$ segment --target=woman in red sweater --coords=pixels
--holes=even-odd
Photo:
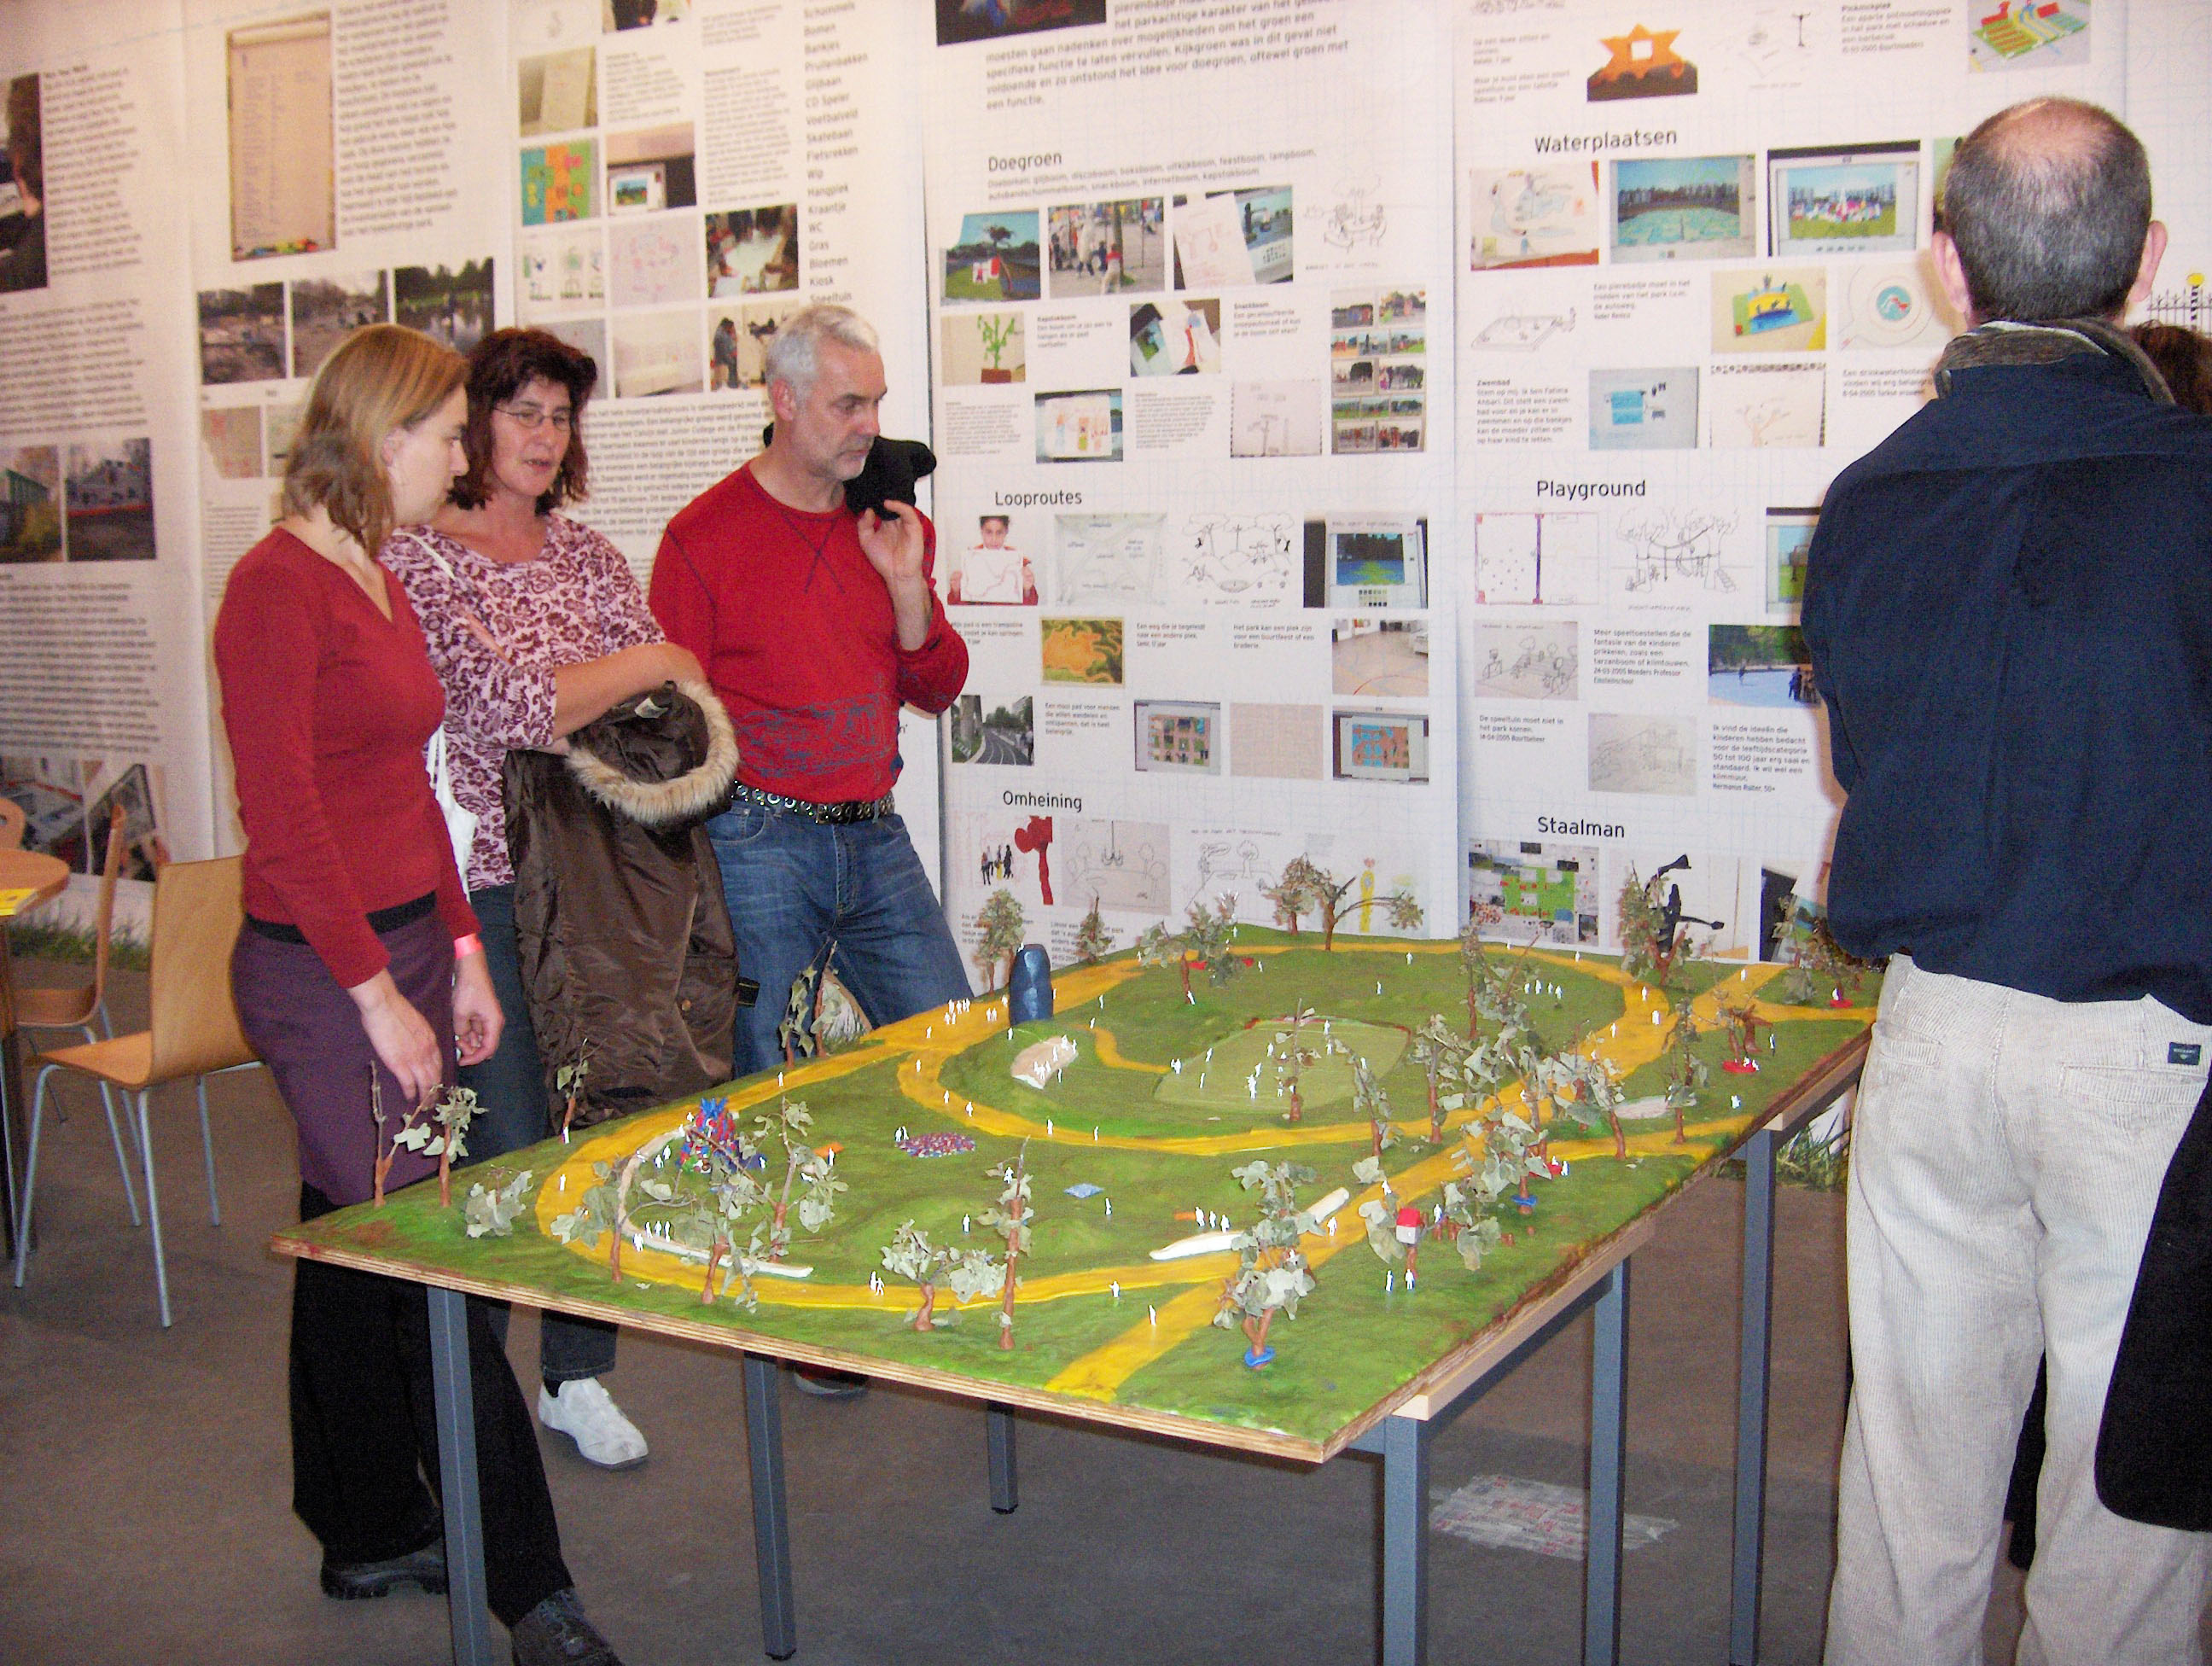
[[[444,821],[423,767],[423,746],[442,720],[443,697],[408,599],[373,556],[393,525],[428,519],[465,466],[463,360],[428,337],[395,325],[359,330],[328,358],[311,388],[284,481],[284,519],[234,569],[216,625],[214,648],[247,846],[243,886],[246,920],[233,958],[239,1015],[298,1126],[303,1219],[371,1197],[377,1141],[370,1080],[376,1080],[390,1126],[441,1092],[459,1062],[477,1063],[495,1050],[502,1023]],[[295,1510],[323,1543],[322,1588],[335,1598],[374,1597],[406,1584],[442,1592],[447,1584],[440,1507],[422,1477],[437,1474],[430,1386],[426,1292],[404,1282],[302,1261],[296,1269],[289,1361]],[[480,1303],[467,1308],[490,1608],[512,1631],[517,1662],[617,1666],[615,1657],[578,1608],[527,1410]],[[400,1152],[386,1186],[422,1178],[435,1161]]]

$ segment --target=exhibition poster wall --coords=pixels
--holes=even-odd
[[[1951,143],[1988,111],[2044,91],[2106,102],[2144,135],[2173,245],[2148,313],[2204,328],[2212,192],[2201,106],[2212,74],[2212,7],[2200,0],[1802,9],[1741,0],[1668,10],[1589,0],[1468,0],[1432,8],[1340,0],[1073,0],[1018,9],[885,0],[339,0],[282,6],[174,0],[22,0],[0,46],[6,124],[40,136],[43,175],[0,178],[0,787],[32,812],[31,841],[95,870],[109,804],[124,805],[131,873],[236,843],[205,635],[230,566],[267,526],[306,376],[347,327],[394,318],[466,347],[497,322],[543,324],[599,359],[590,520],[645,575],[666,516],[757,445],[763,345],[793,307],[828,297],[861,309],[884,336],[887,432],[932,439],[941,587],[973,651],[969,692],[939,730],[908,715],[900,798],[964,930],[990,891],[1009,889],[1060,954],[1094,900],[1116,940],[1233,893],[1243,918],[1273,917],[1263,889],[1300,854],[1345,881],[1347,927],[1385,931],[1400,894],[1445,931],[1470,899],[1498,909],[1505,934],[1609,944],[1620,881],[1688,854],[1683,898],[1726,953],[1764,955],[1793,893],[1817,893],[1835,805],[1794,613],[1804,543],[1832,474],[1911,412],[1951,329],[1926,268],[1932,201]]]

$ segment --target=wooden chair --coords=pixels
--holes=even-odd
[[[0,848],[19,848],[27,828],[27,816],[21,806],[5,796],[0,796]]]
[[[109,966],[115,894],[125,842],[122,836],[127,816],[120,803],[111,806],[106,856],[95,911],[93,982],[83,987],[28,987],[15,991],[15,1017],[18,1029],[75,1031],[89,1044],[112,1035],[106,1000],[106,980]],[[112,1092],[106,1079],[99,1079],[98,1085],[133,1226],[142,1224],[135,1192],[115,1114]]]
[[[189,1076],[195,1079],[212,1225],[221,1225],[204,1085],[205,1076],[258,1063],[240,1026],[228,980],[232,952],[241,922],[241,858],[167,864],[155,880],[152,930],[151,1024],[148,1031],[40,1055],[15,1250],[15,1285],[21,1288],[26,1274],[44,1105],[49,1079],[56,1070],[75,1070],[137,1096],[137,1138],[142,1159],[161,1323],[167,1329],[171,1316],[149,1122],[150,1089]]]

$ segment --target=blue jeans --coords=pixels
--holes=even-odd
[[[896,815],[844,825],[823,824],[793,812],[739,800],[707,823],[735,934],[740,973],[761,985],[757,1005],[738,1010],[734,1035],[734,1072],[741,1077],[774,1067],[784,1056],[777,1035],[793,981],[832,943],[831,966],[874,1026],[972,994],[963,962],[902,820]]]
[[[512,884],[479,889],[469,899],[478,920],[490,977],[505,1020],[501,1041],[491,1059],[459,1070],[460,1083],[478,1093],[479,1109],[468,1130],[465,1158],[471,1163],[504,1155],[544,1140],[556,1130],[544,1071],[520,974]],[[541,1376],[556,1389],[564,1382],[602,1376],[614,1368],[617,1329],[602,1321],[546,1312],[541,1322]],[[494,1332],[504,1346],[508,1310],[502,1303],[493,1304]]]

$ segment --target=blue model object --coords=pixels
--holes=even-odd
[[[1053,1017],[1054,1003],[1050,961],[1047,952],[1042,945],[1028,944],[1021,949],[1016,958],[1008,988],[1009,1025],[1018,1025]]]
[[[1249,1368],[1257,1369],[1268,1365],[1275,1356],[1273,1347],[1264,1347],[1256,1351],[1248,1350],[1243,1357],[1243,1363]]]

